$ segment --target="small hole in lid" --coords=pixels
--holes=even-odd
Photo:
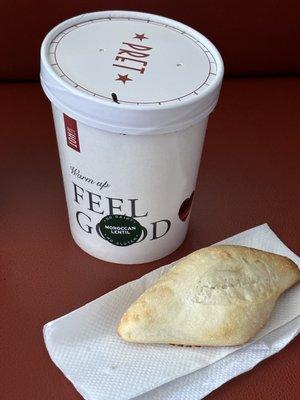
[[[102,52],[106,50],[102,48],[101,48],[97,51]]]
[[[119,103],[116,93],[111,93],[112,99],[114,102],[119,104]]]
[[[176,66],[178,67],[182,67],[183,65],[183,63],[177,63]]]

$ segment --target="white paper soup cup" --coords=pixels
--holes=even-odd
[[[166,256],[177,248],[185,238],[208,117],[216,105],[223,76],[223,63],[220,55],[211,42],[198,32],[183,24],[166,18],[150,14],[122,11],[108,11],[82,15],[68,20],[55,27],[44,39],[41,50],[41,80],[42,86],[52,105],[71,229],[74,240],[84,251],[100,259],[118,263],[130,264],[148,262]]]

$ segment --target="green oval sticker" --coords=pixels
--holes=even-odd
[[[142,234],[143,228],[138,221],[131,217],[123,215],[107,215],[98,223],[96,228],[98,232],[104,239],[108,241],[112,244],[119,246],[128,246],[137,242]]]

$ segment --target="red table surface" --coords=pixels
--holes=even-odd
[[[62,182],[50,106],[37,83],[0,83],[1,125],[1,333],[1,398],[7,400],[73,400],[82,398],[50,360],[43,342],[42,331],[43,324],[71,311],[111,290],[160,266],[175,260],[195,250],[262,223],[266,222],[292,250],[299,254],[300,180],[299,156],[300,144],[299,123],[300,97],[300,78],[272,78],[266,79],[238,79],[225,81],[218,107],[210,119],[199,175],[189,232],[184,244],[175,252],[162,260],[142,265],[126,266],[112,264],[98,260],[86,254],[73,242],[69,230]],[[298,337],[279,353],[261,363],[254,369],[230,381],[209,395],[207,399],[214,400],[241,399],[245,400],[270,399],[291,400],[300,398],[299,373],[300,341]]]

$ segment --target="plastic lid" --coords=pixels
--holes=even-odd
[[[118,133],[137,134],[164,133],[178,130],[197,122],[207,116],[216,105],[223,76],[223,63],[220,55],[212,43],[201,34],[185,25],[170,19],[150,14],[124,11],[109,11],[86,14],[65,21],[54,28],[44,39],[41,50],[41,83],[46,94],[55,105],[70,116],[96,128]]]

